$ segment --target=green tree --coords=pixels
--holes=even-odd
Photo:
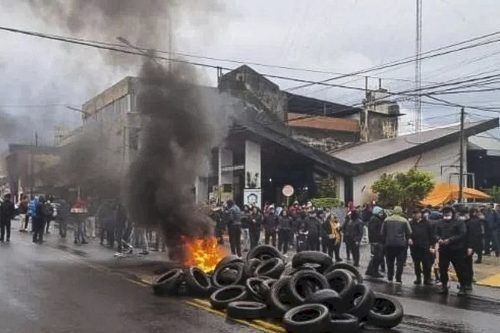
[[[410,209],[416,206],[418,202],[425,198],[429,192],[433,189],[434,185],[432,174],[412,168],[407,173],[383,174],[372,186],[372,191],[378,194],[378,200],[379,204],[385,207],[391,207],[397,205],[401,205],[405,210]]]
[[[398,183],[394,174],[390,174],[384,173],[372,186],[372,191],[378,195],[378,204],[384,207],[391,207],[399,203],[400,195],[400,189]]]
[[[336,183],[335,178],[331,176],[328,176],[321,179],[318,184],[318,189],[317,191],[318,197],[326,198],[326,197],[330,198],[334,198],[337,196],[336,189]]]
[[[493,186],[491,189],[487,190],[488,194],[492,197],[492,201],[498,203],[500,202],[500,187],[498,186]]]

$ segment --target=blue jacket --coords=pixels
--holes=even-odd
[[[32,217],[36,217],[36,208],[38,204],[38,197],[36,197],[28,203],[28,209],[27,214]]]

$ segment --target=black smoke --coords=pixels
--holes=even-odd
[[[206,98],[210,93],[197,85],[197,74],[194,68],[183,66],[174,66],[170,72],[154,61],[148,61],[143,66],[140,76],[141,87],[138,96],[138,106],[143,118],[141,146],[137,159],[131,165],[126,192],[130,217],[134,220],[145,224],[162,226],[171,257],[178,257],[182,248],[181,243],[181,236],[208,236],[211,231],[209,219],[197,210],[194,204],[193,186],[197,176],[201,176],[212,148],[218,144],[225,131],[223,124],[223,111],[221,103],[214,103],[217,99]]]
[[[193,186],[197,178],[207,171],[207,161],[212,148],[220,143],[226,132],[227,107],[222,104],[222,99],[215,91],[198,86],[202,74],[191,66],[171,64],[168,68],[150,58],[142,58],[137,95],[137,109],[141,115],[140,147],[136,158],[132,163],[125,177],[121,179],[122,186],[121,197],[133,222],[145,226],[160,226],[164,233],[170,257],[182,260],[182,236],[207,236],[212,232],[209,218],[197,210],[194,200]],[[30,0],[32,10],[47,21],[57,24],[81,37],[115,42],[117,37],[124,37],[134,45],[149,48],[166,49],[169,44],[168,36],[183,32],[175,25],[185,21],[203,35],[210,34],[210,21],[213,13],[222,9],[219,1],[194,0],[190,1],[178,0],[58,0],[52,1]],[[67,156],[78,170],[93,170],[93,164],[84,158],[103,150],[99,144],[79,140]],[[137,65],[137,58],[109,52],[102,52],[108,63],[124,66]],[[79,174],[86,177],[86,171]]]

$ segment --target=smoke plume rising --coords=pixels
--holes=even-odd
[[[207,160],[212,148],[218,145],[226,133],[227,123],[222,98],[215,92],[199,86],[200,74],[191,67],[173,64],[168,72],[161,64],[145,57],[139,75],[139,86],[137,94],[137,109],[142,119],[140,147],[136,159],[132,162],[127,176],[123,181],[123,200],[132,222],[147,226],[162,226],[171,259],[182,259],[181,236],[205,236],[211,233],[210,220],[196,209],[192,190],[197,177],[206,172]],[[188,1],[174,0],[86,0],[52,1],[30,0],[34,12],[44,18],[46,22],[51,22],[61,25],[81,37],[114,41],[118,37],[125,37],[131,44],[165,50],[168,43],[168,28],[174,34],[177,30],[175,24],[182,20],[196,26],[200,33],[207,34],[207,25],[213,12],[221,9],[219,2],[199,0]],[[107,52],[102,52],[108,63],[130,66],[138,58]],[[103,149],[91,142],[76,143],[74,152],[83,151],[85,156],[75,153],[76,161],[86,164],[85,155],[92,154],[93,149]]]
[[[141,87],[138,96],[138,107],[143,116],[142,141],[138,157],[132,164],[128,178],[127,203],[132,220],[152,225],[161,225],[165,234],[170,256],[177,259],[182,252],[181,236],[206,236],[211,232],[209,218],[196,210],[192,189],[197,176],[201,176],[212,148],[218,145],[226,130],[222,103],[217,97],[216,93],[196,85],[197,73],[193,68],[184,66],[174,66],[170,72],[152,60],[144,64],[140,76]]]

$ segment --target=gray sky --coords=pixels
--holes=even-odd
[[[204,17],[204,22],[185,23],[185,18],[176,17],[174,42],[176,51],[216,57],[345,73],[369,67],[414,54],[415,44],[415,0],[347,0],[327,1],[311,0],[239,1],[224,1],[225,8]],[[115,66],[103,60],[101,51],[4,32],[0,32],[0,69],[2,76],[0,83],[0,109],[11,114],[52,120],[53,125],[77,126],[80,120],[79,114],[58,106],[46,107],[22,107],[18,105],[68,104],[79,105],[126,75],[135,75],[140,61],[126,69]],[[469,1],[465,0],[423,0],[423,51],[499,30],[498,16],[500,5],[498,0]],[[474,73],[496,69],[500,63],[500,42],[423,62],[423,81],[443,81]],[[44,22],[30,11],[25,1],[0,0],[0,23],[5,26],[57,34],[72,35],[62,25]],[[360,103],[362,93],[336,88],[326,89],[316,86],[296,92],[350,105]],[[423,118],[434,117],[426,122],[427,126],[458,121],[458,110],[424,105]],[[500,106],[498,92],[450,96],[449,100],[481,106]],[[257,71],[316,80],[326,79],[332,75],[254,67]],[[413,64],[383,73],[369,73],[374,76],[412,80],[414,75]],[[383,85],[393,91],[411,88],[413,83],[386,79]],[[348,78],[334,82],[361,87],[365,84],[362,78]],[[205,83],[215,84],[215,71],[207,70]],[[283,88],[295,86],[293,82],[275,81]],[[483,117],[491,117],[497,114],[471,111]],[[123,35],[134,29],[132,25],[123,27]],[[236,64],[210,61],[230,68]],[[405,112],[410,112],[411,102],[402,105]],[[102,36],[79,35],[78,37],[101,39]],[[39,122],[45,128],[51,126],[35,120],[34,128]],[[52,144],[49,134],[42,139]],[[378,82],[374,78],[370,83],[374,88]],[[145,45],[158,48],[165,45]],[[442,115],[452,115],[448,117],[434,118]],[[402,122],[407,123],[410,116]]]

